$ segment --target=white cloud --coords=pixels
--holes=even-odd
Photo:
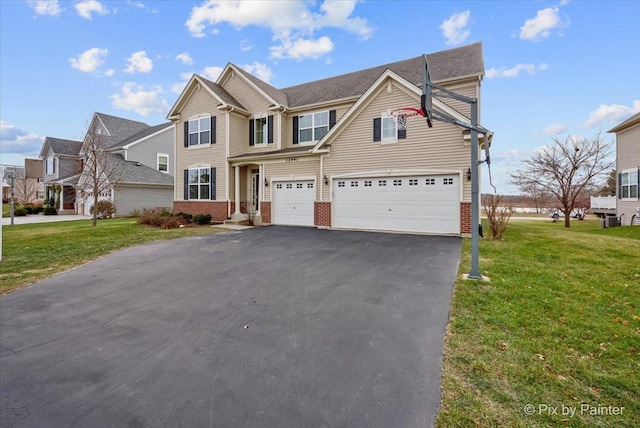
[[[59,0],[41,0],[33,1],[31,0],[27,3],[33,8],[37,15],[59,16],[61,14],[62,10],[58,1]]]
[[[108,96],[112,101],[112,107],[128,111],[133,111],[143,116],[147,116],[151,114],[162,114],[167,112],[169,108],[167,101],[161,97],[162,89],[159,85],[152,87],[147,90],[141,85],[136,84],[132,82],[127,82],[122,85],[121,92]]]
[[[114,69],[109,69],[104,72],[104,75],[108,77],[112,77],[114,75],[115,71]]]
[[[84,52],[75,58],[70,58],[69,61],[72,67],[86,73],[94,72],[98,70],[100,66],[104,63],[104,59],[109,53],[108,49],[104,48],[99,48],[95,47],[97,48],[92,48]]]
[[[188,65],[192,65],[193,63],[193,61],[189,53],[188,52],[184,52],[182,53],[181,53],[176,56],[176,60],[178,60],[182,62],[182,64]]]
[[[270,48],[275,57],[296,59],[307,58],[318,58],[333,49],[333,44],[327,35],[314,40],[312,36],[314,32],[328,27],[339,28],[356,35],[363,40],[371,37],[373,30],[366,19],[352,16],[356,4],[355,0],[337,2],[326,0],[315,11],[309,8],[316,4],[300,0],[286,0],[274,2],[259,2],[247,0],[228,1],[220,0],[207,0],[200,6],[193,7],[190,15],[185,24],[192,36],[203,38],[206,30],[213,33],[219,32],[217,25],[226,23],[238,29],[251,25],[267,28],[272,32],[272,39],[280,44]],[[305,56],[304,51],[312,51],[311,55]]]
[[[247,39],[244,39],[240,41],[240,48],[242,52],[246,52],[252,49],[253,47]]]
[[[211,81],[215,82],[223,71],[223,67],[213,66],[208,66],[210,67],[205,67],[201,73],[204,77]]]
[[[256,62],[252,64],[246,64],[241,66],[241,68],[250,73],[254,75],[265,82],[269,83],[273,77],[273,73],[271,69],[267,65]]]
[[[321,36],[318,40],[304,39],[301,38],[294,41],[286,39],[282,39],[282,45],[270,47],[271,55],[273,58],[282,59],[292,59],[300,61],[306,58],[317,59],[332,51],[334,46],[331,40],[325,36]]]
[[[0,121],[0,145],[2,148],[2,154],[5,155],[17,154],[31,156],[37,156],[39,153],[44,139],[36,134],[28,132],[17,126],[9,124],[3,121]]]
[[[567,126],[562,122],[555,122],[545,127],[540,131],[533,133],[536,135],[556,135],[564,132],[567,130]]]
[[[466,11],[454,14],[449,18],[443,22],[440,28],[446,40],[446,45],[457,45],[462,43],[469,37],[470,33],[468,27],[470,19],[470,11],[466,9]]]
[[[640,112],[640,100],[634,100],[632,106],[615,105],[609,105],[601,104],[595,111],[591,112],[589,117],[583,124],[584,127],[589,128],[606,123],[610,123],[617,124],[625,120],[636,113]]]
[[[76,12],[82,17],[91,20],[93,16],[92,14],[95,13],[99,15],[105,15],[109,13],[108,9],[104,7],[101,3],[96,0],[85,0],[79,2],[75,4]]]
[[[536,41],[550,36],[552,30],[567,27],[568,25],[568,20],[562,21],[559,16],[559,7],[550,7],[538,11],[535,18],[526,20],[524,24],[520,29],[519,37],[524,40]]]
[[[174,83],[171,88],[170,91],[175,94],[181,94],[189,80],[193,74],[193,73],[190,72],[180,73],[181,82]]]
[[[153,63],[151,59],[146,56],[146,51],[140,51],[132,54],[127,60],[128,64],[124,71],[127,73],[134,73],[138,72],[143,73],[148,73],[152,71],[153,67]]]
[[[486,71],[486,78],[497,78],[502,77],[513,78],[518,77],[521,71],[524,71],[530,75],[534,75],[541,71],[545,71],[548,69],[548,65],[546,63],[542,63],[537,66],[534,64],[525,64],[519,63],[514,66],[510,68],[502,67],[498,69],[492,68]]]
[[[143,3],[139,1],[137,1],[127,0],[127,4],[128,4],[140,9],[144,9],[145,7]]]

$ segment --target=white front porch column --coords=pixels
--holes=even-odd
[[[231,220],[246,220],[249,215],[241,213],[240,208],[240,166],[234,166],[234,173],[235,177],[234,184],[234,190],[235,208],[234,213],[231,217]]]
[[[61,185],[60,198],[60,205],[59,210],[64,210],[64,186]]]
[[[262,219],[260,208],[264,190],[263,191],[264,171],[264,164],[259,164],[258,184],[257,182],[258,188],[258,198],[256,210],[253,223],[255,226],[259,226],[263,224]]]

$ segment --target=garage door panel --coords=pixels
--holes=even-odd
[[[334,219],[335,227],[344,228],[391,230],[436,233],[459,233],[459,180],[457,175],[441,175],[435,176],[393,177],[339,180],[334,181]]]
[[[285,225],[313,226],[314,218],[315,183],[312,181],[290,181],[275,183],[272,199],[273,223]]]

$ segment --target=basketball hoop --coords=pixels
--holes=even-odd
[[[420,116],[422,117],[426,116],[421,108],[405,107],[389,110],[387,112],[388,116],[393,117],[396,123],[397,130],[406,130],[408,123],[409,119]]]

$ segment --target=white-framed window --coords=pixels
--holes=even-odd
[[[379,180],[378,182],[378,186],[381,187],[386,187],[387,182],[385,181],[387,180]]]
[[[46,168],[45,173],[48,174],[54,174],[55,172],[55,158],[53,157],[48,157],[46,160]]]
[[[168,172],[169,159],[169,155],[161,153],[157,153],[157,167],[158,171],[164,172]]]
[[[211,117],[205,117],[190,119],[188,123],[188,136],[189,146],[195,146],[199,145],[210,144],[211,140],[210,137]]]
[[[191,168],[188,175],[189,181],[189,200],[210,200],[210,189],[211,185],[210,168]]]
[[[444,178],[443,180],[443,184],[446,185],[452,185],[453,183],[453,178]]]
[[[338,181],[338,187],[345,187],[345,182],[343,181]]]
[[[254,120],[254,144],[256,145],[267,144],[268,140],[268,119],[266,115],[261,117],[256,117]]]
[[[417,186],[418,184],[418,179],[409,179],[409,185],[412,186]]]
[[[428,178],[425,180],[425,184],[428,185],[435,185],[436,183],[436,182],[435,178]]]
[[[276,188],[278,189],[282,189],[282,184],[278,183],[277,185],[276,183]]]
[[[393,185],[396,186],[401,186],[402,184],[402,179],[394,179],[393,181]]]
[[[389,140],[397,140],[398,138],[396,122],[393,116],[385,116],[381,118],[382,120],[382,141]]]
[[[298,116],[298,142],[301,144],[317,142],[319,140],[329,131],[329,111],[322,111]]]
[[[639,179],[638,174],[638,169],[622,171],[620,175],[620,197],[623,199],[638,199],[638,183]]]

